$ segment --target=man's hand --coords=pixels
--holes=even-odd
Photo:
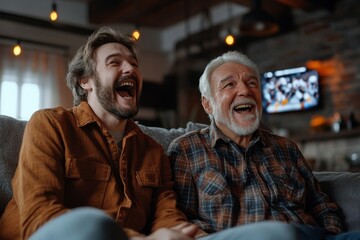
[[[130,240],[159,240],[157,239],[166,240],[193,240],[198,230],[198,226],[197,226],[193,224],[184,222],[174,227],[169,229],[167,228],[163,228],[159,229],[147,236],[141,237],[139,236],[130,238]]]

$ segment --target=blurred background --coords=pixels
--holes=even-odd
[[[229,50],[239,50],[248,55],[259,67],[262,77],[264,104],[263,123],[275,133],[289,137],[297,142],[313,168],[319,170],[346,170],[357,171],[360,148],[360,103],[358,99],[360,95],[360,2],[355,0],[198,0],[6,0],[0,0],[0,114],[27,120],[36,109],[59,106],[72,107],[72,96],[64,81],[68,63],[78,48],[96,28],[107,25],[131,34],[137,29],[142,71],[144,75],[144,86],[140,111],[135,120],[145,125],[169,128],[184,127],[188,121],[208,123],[208,119],[201,106],[198,88],[198,80],[207,63],[213,58]]]

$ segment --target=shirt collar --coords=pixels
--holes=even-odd
[[[209,133],[211,138],[211,146],[215,148],[216,144],[222,142],[226,144],[227,144],[234,141],[233,140],[225,135],[216,125],[214,121],[211,121]],[[249,148],[257,142],[259,142],[264,146],[266,146],[266,134],[263,133],[267,131],[269,131],[260,127],[254,132],[253,137],[249,145]]]

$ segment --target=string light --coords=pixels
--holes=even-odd
[[[139,29],[139,21],[140,5],[139,0],[136,0],[136,10],[137,8],[136,15],[136,19],[135,28],[132,33],[133,38],[136,40],[136,41],[140,39],[140,34],[141,36]]]
[[[235,37],[234,37],[230,28],[230,26],[229,28],[228,26],[227,35],[225,38],[225,43],[229,46],[231,46],[235,44]],[[228,15],[231,20],[232,17],[232,13],[230,4],[227,0]]]
[[[135,40],[139,40],[140,36],[140,31],[137,29],[135,29],[132,33],[132,35]]]
[[[234,45],[235,41],[235,40],[234,36],[230,33],[225,37],[225,43],[230,46]]]
[[[20,43],[20,41],[16,42],[18,43],[13,47],[13,53],[15,56],[19,56],[20,55],[22,51]]]
[[[57,6],[55,2],[52,4],[52,11],[50,13],[50,20],[52,21],[56,21],[58,17],[57,10],[56,11],[57,7]]]

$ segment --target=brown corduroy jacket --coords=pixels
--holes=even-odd
[[[186,221],[185,215],[176,208],[176,199],[171,178],[171,171],[168,159],[161,146],[148,136],[144,134],[133,121],[128,120],[120,149],[114,139],[94,113],[85,101],[78,106],[71,109],[58,108],[41,110],[35,113],[27,124],[20,153],[19,164],[13,179],[13,196],[0,220],[0,239],[26,239],[41,226],[51,219],[73,208],[84,206],[88,206],[102,209],[115,219],[125,230],[129,236],[152,231],[162,227],[170,227]]]

